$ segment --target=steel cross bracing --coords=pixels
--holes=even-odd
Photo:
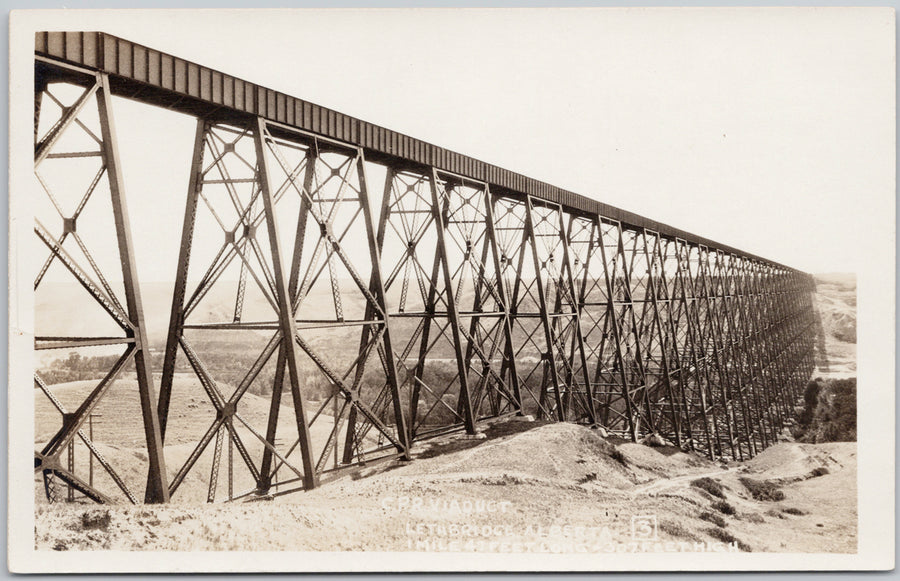
[[[58,412],[62,425],[35,453],[35,464],[51,500],[137,501],[142,483],[128,483],[82,426],[116,381],[129,382],[132,365],[147,447],[145,502],[164,502],[199,472],[207,479],[202,501],[231,500],[310,489],[352,467],[387,459],[409,459],[417,441],[455,430],[476,434],[485,422],[510,415],[532,415],[538,420],[579,422],[635,441],[651,433],[712,458],[748,459],[777,440],[813,370],[816,324],[811,276],[698,238],[575,208],[411,159],[378,157],[385,170],[383,189],[367,182],[366,148],[257,115],[198,115],[178,262],[157,401],[150,365],[112,117],[108,74],[38,57],[35,67],[35,169],[52,223],[39,218],[34,230],[48,257],[37,267],[36,290],[49,268],[62,268],[83,288],[120,335],[36,336],[36,350],[121,345],[122,353],[70,413],[51,384],[35,374],[35,386]],[[108,240],[116,236],[121,275],[103,268],[82,232],[79,217],[102,195],[110,198]],[[67,206],[54,183],[75,183],[73,169],[53,165],[73,161],[96,164]],[[237,367],[219,352],[224,345],[240,345],[253,362]],[[84,479],[88,455],[109,477]],[[83,136],[84,148],[63,148],[65,134]],[[187,450],[170,456],[167,473],[162,442]],[[105,406],[126,405],[116,398]]]
[[[143,496],[146,502],[166,502],[169,497],[164,481],[166,472],[142,307],[111,106],[108,75],[85,72],[78,87],[70,87],[69,96],[61,95],[47,77],[35,79],[34,170],[40,188],[36,203],[34,231],[46,257],[38,266],[33,287],[37,296],[48,272],[55,269],[77,282],[99,309],[96,328],[42,335],[40,328],[35,337],[35,351],[98,347],[119,348],[102,377],[72,406],[66,406],[36,371],[33,385],[48,399],[59,416],[60,426],[53,434],[35,438],[40,447],[34,454],[35,474],[41,473],[47,497],[53,500],[62,490],[56,479],[67,488],[67,500],[74,500],[76,495],[98,502],[108,502],[114,493],[132,503],[138,502],[139,492],[128,485],[83,428],[125,367],[133,366],[147,452],[149,474]],[[119,259],[111,264],[95,259],[98,250],[113,246]],[[96,461],[106,474],[94,481],[92,462]],[[114,334],[97,335],[97,328],[110,329]],[[70,172],[73,160],[80,167],[78,172]],[[112,489],[104,492],[103,483]]]

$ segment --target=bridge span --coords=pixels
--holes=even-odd
[[[72,336],[35,336],[36,351],[120,345],[121,354],[74,408],[65,406],[37,371],[33,381],[58,411],[62,426],[35,451],[35,474],[42,474],[50,499],[79,496],[100,502],[137,501],[140,496],[86,431],[90,417],[116,380],[134,372],[146,458],[146,502],[167,502],[186,481],[203,473],[206,500],[246,498],[312,488],[349,468],[384,459],[409,459],[418,441],[457,430],[475,437],[485,424],[507,416],[532,416],[537,420],[579,422],[634,441],[651,434],[713,458],[747,459],[777,440],[814,368],[814,280],[808,274],[621,209],[102,32],[48,32],[35,37],[35,168],[51,218],[36,219],[35,233],[47,259],[36,267],[35,291],[51,266],[62,267],[94,300],[118,333],[99,336],[93,328]],[[167,337],[160,369],[153,369],[132,238],[152,235],[129,221],[112,107],[113,95],[195,116],[196,129]],[[104,272],[84,239],[82,213],[106,211],[111,223],[107,244],[116,250],[120,269]],[[61,201],[73,164],[95,164],[84,187],[68,193],[74,203]],[[187,389],[202,395],[206,406],[180,409]],[[227,295],[228,313],[204,306]],[[373,165],[385,174],[382,184],[368,181]],[[92,473],[77,457],[82,448]],[[94,463],[104,476],[93,479]]]

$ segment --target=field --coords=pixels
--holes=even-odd
[[[759,552],[855,552],[857,535],[856,442],[813,444],[782,442],[744,463],[719,464],[669,447],[653,448],[601,436],[597,431],[571,424],[550,424],[525,418],[495,423],[486,429],[487,439],[477,440],[451,434],[417,446],[413,462],[370,464],[316,490],[246,503],[204,504],[210,483],[211,454],[208,450],[177,491],[172,506],[118,504],[107,508],[84,504],[45,503],[42,484],[36,479],[35,547],[50,550],[291,550],[416,551],[445,550],[506,552],[515,551],[606,551],[642,538],[641,518],[655,517],[654,529],[665,550],[685,550],[696,543],[734,543],[740,550]],[[96,410],[94,432],[100,448],[138,498],[142,496],[146,456],[141,446],[140,414],[133,377],[125,373]],[[823,320],[817,374],[825,378],[855,376],[855,280],[830,274],[819,279],[817,305]],[[171,479],[215,417],[202,388],[191,374],[177,374],[165,454]],[[41,393],[36,393],[36,443],[45,441],[58,427],[58,415]],[[241,417],[256,430],[264,430],[269,404],[266,398],[248,392],[242,403]],[[51,388],[64,405],[73,406],[90,388],[91,382],[71,382]],[[285,443],[290,439],[293,411],[286,398],[279,421]],[[314,441],[321,441],[334,425],[326,409],[315,425]],[[255,458],[262,448],[247,426],[235,428]],[[233,486],[236,492],[250,485],[245,473],[235,472]],[[219,475],[217,499],[225,497],[226,475]],[[767,500],[753,496],[758,487],[773,492]],[[75,461],[87,462],[85,450]]]

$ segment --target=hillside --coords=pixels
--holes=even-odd
[[[100,507],[71,505],[38,506],[36,517],[36,549],[190,550],[386,550],[567,551],[581,549],[602,552],[633,542],[632,516],[655,516],[659,546],[673,550],[700,542],[737,541],[742,550],[781,552],[852,552],[856,550],[856,483],[855,443],[808,445],[784,443],[769,449],[750,462],[724,467],[671,448],[654,448],[602,439],[596,432],[577,425],[514,421],[490,430],[488,440],[444,439],[444,453],[402,465],[367,469],[316,490],[263,502],[225,505]],[[783,500],[756,500],[740,478],[766,480],[783,491]]]
[[[856,329],[857,315],[856,292],[856,275],[845,273],[816,274],[816,307],[821,318],[822,326],[818,340],[819,349],[817,355],[817,374],[829,377],[851,377],[856,375]]]

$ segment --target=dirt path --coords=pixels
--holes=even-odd
[[[692,474],[671,478],[660,478],[659,480],[634,488],[631,492],[634,496],[643,495],[651,495],[656,494],[662,491],[678,487],[689,486],[691,481],[706,477],[715,477],[733,472],[727,468],[719,470],[702,473]]]

